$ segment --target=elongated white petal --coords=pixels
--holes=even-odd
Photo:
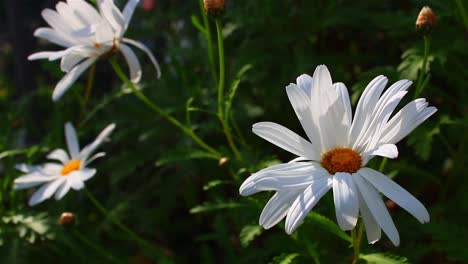
[[[288,212],[286,219],[285,227],[286,233],[291,234],[300,224],[309,212],[316,204],[324,194],[328,192],[332,186],[332,182],[331,178],[326,178],[323,180],[317,181],[312,184],[304,190],[294,202]]]
[[[73,125],[69,122],[68,121],[65,125],[65,134],[67,146],[71,156],[71,159],[77,159],[80,149],[76,131]]]
[[[286,216],[288,212],[290,207],[293,203],[297,197],[304,190],[299,189],[297,190],[285,190],[279,191],[274,195],[272,197],[265,206],[261,213],[259,221],[259,225],[263,226],[266,230],[274,226]]]
[[[51,197],[60,186],[63,182],[65,179],[65,177],[61,177],[44,185],[35,192],[32,196],[29,201],[29,206],[33,206]]]
[[[61,188],[58,188],[54,196],[55,200],[60,200],[67,194],[70,189],[70,185],[66,182],[68,181],[64,181],[60,187]]]
[[[88,168],[84,168],[76,172],[80,175],[79,176],[83,182],[88,180],[94,176],[96,174],[97,170],[95,169]]]
[[[269,190],[298,189],[304,189],[315,181],[326,179],[328,176],[328,172],[320,166],[320,164],[313,162],[297,162],[293,163],[287,163],[275,165],[262,170],[252,175],[244,181],[239,190],[241,195],[246,196],[262,191]]]
[[[43,52],[39,52],[32,54],[28,56],[28,60],[48,59],[51,60],[51,57],[59,59],[61,55],[62,56],[65,54],[61,51],[54,51],[56,52],[50,51],[45,51]]]
[[[86,166],[92,162],[93,161],[97,159],[105,156],[106,154],[103,152],[99,152],[101,153],[98,153],[94,155],[88,159],[86,161],[85,166]]]
[[[356,173],[353,179],[357,186],[362,196],[364,201],[370,210],[371,214],[379,225],[395,246],[398,246],[400,242],[398,231],[395,226],[391,217],[380,196],[373,186],[368,183],[364,178],[362,178],[360,173]]]
[[[39,28],[35,30],[34,35],[36,37],[45,39],[51,42],[64,47],[70,47],[74,45],[74,43],[66,36],[57,32],[50,28]]]
[[[15,165],[15,169],[16,169],[24,173],[30,173],[34,171],[36,171],[38,170],[37,166],[30,165],[22,163],[23,164],[17,164]]]
[[[288,151],[298,156],[306,157],[312,160],[320,160],[320,154],[316,152],[312,144],[303,138],[287,128],[278,124],[271,122],[261,122],[253,125],[253,129],[252,130],[255,134],[287,151]]]
[[[14,180],[15,186],[14,184],[14,189],[17,190],[26,189],[52,181],[56,179],[57,179],[57,177],[51,176],[47,176],[36,173],[32,173],[20,177]]]
[[[85,1],[81,0],[68,0],[67,3],[70,7],[72,7],[76,16],[83,24],[88,25],[92,25],[100,21],[102,18],[94,7]]]
[[[123,15],[125,22],[125,29],[127,28],[130,22],[133,15],[134,11],[140,0],[129,0],[125,6],[123,10]]]
[[[142,74],[141,66],[139,61],[137,57],[130,47],[124,44],[120,44],[120,50],[124,56],[129,67],[130,71],[130,79],[133,83],[137,83],[140,81]]]
[[[367,152],[361,153],[362,161],[362,166],[365,166],[370,159],[371,159],[375,156],[379,156],[386,157],[392,159],[398,157],[398,150],[395,144],[384,144],[369,152]]]
[[[338,224],[342,230],[346,231],[354,228],[358,220],[359,206],[357,192],[356,188],[350,174],[348,173],[336,173],[333,177],[333,192],[336,215]]]
[[[58,101],[61,97],[70,87],[83,72],[95,62],[96,58],[89,58],[81,63],[75,67],[62,78],[56,86],[53,93],[52,97],[53,101]]]
[[[79,155],[79,159],[85,161],[86,161],[91,154],[103,143],[108,139],[111,133],[112,133],[116,126],[115,124],[111,124],[107,126],[106,126],[92,143],[88,145],[83,148]],[[85,163],[81,165],[82,167],[88,163],[84,162]]]
[[[357,191],[358,196],[359,200],[359,205],[362,218],[364,222],[365,229],[367,238],[369,244],[373,244],[379,240],[380,240],[381,236],[381,229],[380,227],[373,216],[359,191]],[[359,175],[353,174],[352,175],[354,181],[354,177],[360,177]]]
[[[423,204],[412,195],[403,188],[389,178],[383,174],[377,171],[373,170],[369,168],[361,168],[358,173],[360,174],[369,182],[382,193],[411,214],[416,218],[422,223],[427,223],[430,219],[429,214]]]
[[[67,185],[68,183],[72,189],[77,190],[82,190],[80,189],[84,188],[84,181],[83,181],[81,176],[80,171],[74,171],[70,173],[65,177],[67,181]]]
[[[161,72],[160,67],[158,62],[150,50],[143,44],[137,41],[126,38],[123,38],[122,40],[123,42],[134,46],[140,49],[146,53],[150,59],[157,72],[157,78],[160,78],[161,76]]]
[[[61,149],[57,149],[53,151],[47,156],[48,159],[57,160],[64,164],[68,163],[70,160],[69,156],[68,155],[65,151],[66,150]]]
[[[345,113],[344,118],[345,118],[344,122],[348,127],[348,129],[350,129],[352,122],[352,111],[349,94],[347,89],[345,85],[343,83],[339,82],[340,83],[335,83],[333,86],[338,93],[342,103]]]
[[[297,87],[301,89],[305,94],[310,101],[311,91],[312,87],[313,79],[310,75],[306,74],[302,74],[296,79],[297,85]]]
[[[312,80],[310,76],[306,75],[301,75],[297,80],[299,87],[295,84],[291,84],[286,87],[287,94],[290,102],[300,122],[310,141],[314,143],[311,145],[315,148],[315,152],[320,153],[321,149],[321,143],[319,135],[320,132],[318,128],[314,123],[312,118],[312,114],[310,106],[310,95],[311,94],[306,94],[305,89],[310,93],[311,82]]]
[[[125,21],[123,16],[119,9],[116,7],[112,0],[103,0],[98,2],[100,10],[100,11],[103,16],[109,23],[112,27],[116,33],[116,35],[120,35],[123,31],[125,27]]]

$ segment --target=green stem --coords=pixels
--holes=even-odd
[[[202,148],[211,153],[221,158],[223,156],[219,152],[210,146],[206,143],[200,138],[189,128],[184,125],[176,119],[170,115],[160,108],[147,97],[138,89],[135,86],[127,77],[122,70],[118,64],[114,59],[110,60],[112,66],[114,70],[123,82],[132,89],[133,93],[143,102],[150,108],[178,128],[184,133],[190,137],[196,143]]]
[[[157,256],[162,257],[164,257],[164,253],[149,242],[139,236],[134,232],[127,227],[117,218],[111,214],[109,212],[95,197],[88,189],[84,188],[85,193],[91,201],[102,214],[106,216],[112,223],[118,227],[134,240],[136,241],[142,246],[146,248],[152,252]]]
[[[223,39],[222,30],[222,25],[220,19],[216,18],[215,22],[216,24],[217,38],[218,46],[219,68],[218,98],[218,116],[220,120],[223,130],[229,145],[238,160],[242,162],[242,156],[237,148],[234,141],[228,121],[228,117],[225,116],[224,111],[224,95],[225,73],[225,60]]]
[[[426,73],[427,63],[429,54],[430,46],[430,40],[429,36],[424,36],[424,53],[423,62],[422,66],[417,83],[414,99],[417,99],[420,95],[421,94],[424,87],[424,81]]]
[[[466,28],[467,30],[468,28],[468,17],[466,13],[465,9],[461,0],[456,0],[456,3],[458,8],[463,21]]]
[[[359,260],[360,250],[363,235],[364,227],[362,219],[358,219],[358,223],[357,226],[358,230],[356,235],[356,228],[352,230],[352,234],[353,250],[354,250],[353,255],[353,259],[352,264],[356,264]]]
[[[202,15],[205,32],[205,36],[207,44],[208,54],[210,66],[213,78],[215,85],[219,84],[218,83],[216,68],[215,69],[214,53],[212,37],[211,28],[210,26],[208,17],[204,9],[204,7],[203,0],[199,1],[201,13]]]
[[[72,233],[83,243],[87,245],[87,246],[91,248],[104,257],[104,258],[113,263],[123,263],[123,262],[116,258],[110,253],[108,252],[98,245],[94,243],[93,243],[82,234],[78,231],[76,229],[72,229]]]
[[[381,163],[379,167],[379,171],[383,173],[384,170],[388,159],[387,157],[384,157],[381,162]]]
[[[83,114],[87,113],[86,112],[86,110],[89,99],[93,85],[95,76],[96,64],[97,63],[93,63],[89,72],[85,93],[83,105]]]

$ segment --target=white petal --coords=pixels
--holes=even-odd
[[[37,170],[37,166],[30,165],[22,163],[23,164],[17,164],[15,165],[15,169],[22,171],[20,172],[29,173]]]
[[[85,1],[81,0],[68,0],[67,2],[70,7],[74,10],[74,13],[79,20],[83,23],[87,25],[92,25],[101,20],[102,18],[94,7]]]
[[[352,120],[352,111],[349,94],[347,89],[345,85],[343,83],[339,82],[334,84],[333,85],[333,86],[338,93],[345,111],[344,119],[345,124],[348,126],[348,130],[351,126]]]
[[[67,194],[70,189],[70,185],[66,182],[68,181],[64,181],[62,185],[57,190],[55,194],[55,200],[60,200]]]
[[[263,226],[266,230],[274,226],[286,216],[288,212],[290,207],[299,194],[304,190],[300,189],[298,190],[285,190],[279,191],[274,195],[272,197],[265,206],[261,213],[259,221],[259,225]]]
[[[295,231],[295,230],[313,207],[314,207],[321,197],[329,191],[332,186],[332,181],[330,177],[319,181],[314,182],[302,192],[299,196],[294,202],[289,210],[286,218],[285,227],[286,233],[290,234]]]
[[[362,196],[358,190],[357,192],[359,200],[359,205],[362,218],[363,219],[366,232],[367,239],[369,244],[373,244],[379,240],[380,240],[381,236],[381,229],[375,219],[372,215],[367,205],[363,199]],[[360,177],[359,175],[353,174],[352,177]]]
[[[139,61],[137,57],[130,47],[124,44],[120,44],[120,50],[124,56],[129,67],[130,71],[130,79],[133,83],[137,83],[140,81],[142,74],[141,66]]]
[[[75,67],[62,78],[56,86],[53,93],[52,99],[55,101],[59,100],[64,93],[65,93],[81,74],[90,66],[95,62],[96,58],[89,58],[81,63]]]
[[[112,0],[103,0],[98,2],[99,7],[100,11],[103,16],[109,23],[112,27],[116,33],[116,35],[120,35],[123,31],[125,27],[125,21],[123,16],[119,9],[116,7]]]
[[[67,164],[70,160],[70,159],[68,155],[65,151],[66,150],[60,149],[56,149],[50,153],[47,157],[48,159],[57,160],[61,162],[63,164]]]
[[[77,159],[80,149],[76,131],[73,125],[69,122],[68,121],[65,125],[65,134],[67,146],[71,156],[71,159]]]
[[[97,159],[105,156],[106,154],[103,152],[99,152],[101,153],[98,153],[94,155],[88,159],[86,161],[85,166],[86,166],[92,162],[93,161]]]
[[[42,175],[38,173],[29,173],[31,174],[27,174],[15,179],[14,182],[14,189],[17,190],[26,189],[52,181],[58,178],[54,176],[48,176]]]
[[[84,181],[83,181],[81,176],[80,171],[75,171],[70,173],[65,177],[67,180],[67,184],[69,184],[72,189],[77,190],[82,190],[80,189],[84,188]]]
[[[65,179],[65,177],[61,177],[44,185],[36,191],[30,199],[29,202],[29,206],[33,206],[49,198],[54,194],[58,187],[62,184]]]
[[[57,59],[61,58],[62,55],[64,55],[63,51],[53,51],[55,52],[50,51],[47,51],[43,52],[39,52],[32,54],[28,56],[28,60],[34,60],[43,59],[47,59],[52,60],[51,57],[54,59],[56,58]]]
[[[123,42],[134,46],[140,49],[146,53],[149,57],[155,68],[157,72],[157,78],[160,78],[161,74],[161,72],[159,64],[154,56],[150,50],[143,44],[137,41],[126,38],[123,38]]]
[[[362,166],[365,166],[369,160],[373,158],[375,156],[379,156],[386,157],[392,159],[398,157],[398,148],[393,144],[384,144],[369,152],[363,153],[361,154],[362,158]]]
[[[278,146],[283,149],[299,156],[305,157],[317,161],[321,159],[320,153],[317,153],[311,143],[287,128],[278,124],[271,122],[261,122],[253,125],[252,131],[257,135],[270,142]]]
[[[290,102],[300,122],[310,141],[314,143],[311,145],[315,148],[317,153],[320,153],[321,149],[320,143],[321,145],[319,134],[320,132],[318,128],[314,123],[312,117],[312,113],[310,107],[310,88],[312,80],[310,76],[306,75],[302,75],[297,79],[298,85],[292,84],[286,87],[287,94]],[[309,95],[304,90],[308,89]]]
[[[361,168],[358,173],[360,174],[369,182],[382,193],[401,207],[410,213],[422,223],[427,223],[430,219],[429,214],[423,204],[412,195],[403,188],[389,178],[383,174],[377,171],[373,170],[369,168]]]
[[[387,209],[380,196],[374,187],[368,183],[365,179],[362,178],[360,173],[356,173],[353,179],[357,186],[362,196],[364,201],[370,210],[371,214],[379,225],[395,246],[398,246],[400,242],[399,234]]]
[[[50,28],[39,28],[35,30],[34,35],[36,37],[45,39],[51,42],[64,47],[70,47],[74,45],[76,43],[74,43],[66,36],[57,32]]]
[[[97,171],[96,169],[84,168],[76,172],[80,173],[79,174],[79,176],[83,182],[88,180],[93,177],[96,173]]]
[[[140,1],[141,0],[129,0],[125,6],[123,10],[123,15],[125,22],[125,29],[127,28],[131,20],[133,14],[136,7]]]
[[[114,123],[113,123],[105,127],[94,141],[90,144],[84,147],[80,153],[79,155],[79,159],[85,161],[82,165],[83,166],[85,165],[88,158],[98,147],[108,139],[111,133],[112,133],[116,126]]]
[[[239,191],[242,196],[247,196],[261,191],[272,190],[276,191],[286,189],[304,189],[315,181],[327,179],[329,173],[316,162],[296,162],[294,163],[287,163],[275,165],[259,171],[247,178],[241,186]]]
[[[338,224],[342,230],[346,231],[354,228],[358,220],[359,206],[356,187],[355,187],[351,174],[347,173],[336,173],[333,177],[333,192],[336,215]]]
[[[312,77],[307,74],[302,74],[296,79],[297,85],[306,95],[309,100],[310,100],[312,85],[313,81]]]

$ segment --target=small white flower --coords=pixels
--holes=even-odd
[[[33,54],[28,57],[29,60],[44,59],[54,60],[61,59],[61,70],[67,73],[55,87],[52,98],[56,102],[87,68],[91,66],[99,57],[113,54],[119,51],[124,55],[130,70],[130,80],[135,83],[139,82],[142,74],[140,62],[135,54],[128,45],[132,45],[142,50],[148,55],[155,67],[159,78],[160,72],[158,63],[149,49],[140,42],[122,37],[126,31],[139,0],[129,0],[122,13],[116,6],[112,0],[98,0],[99,13],[92,5],[83,0],[67,0],[67,2],[59,2],[56,6],[56,10],[46,9],[42,11],[42,16],[50,26],[36,29],[34,36],[48,40],[66,49],[59,51],[46,51]]]
[[[390,118],[397,105],[406,93],[411,81],[401,80],[395,83],[383,93],[388,78],[379,75],[368,85],[361,96],[353,119],[349,96],[345,85],[341,83],[333,83],[328,69],[323,65],[317,67],[312,78],[305,74],[297,78],[297,83],[285,87],[290,101],[302,126],[311,142],[310,142],[283,126],[270,122],[261,122],[253,125],[253,132],[268,141],[298,156],[291,162],[268,167],[250,176],[240,187],[240,194],[246,196],[262,191],[277,191],[262,210],[259,222],[264,228],[270,228],[286,217],[285,229],[288,234],[292,233],[324,194],[333,188],[333,194],[337,221],[341,229],[350,230],[355,227],[360,211],[364,222],[369,243],[374,243],[381,238],[381,228],[395,245],[399,245],[399,234],[380,196],[379,191],[410,213],[422,223],[429,222],[429,215],[425,207],[413,196],[389,178],[377,171],[365,167],[369,160],[376,156],[396,158],[399,153],[395,144],[405,137],[420,124],[438,110],[429,106],[425,99],[415,99]]]
[[[14,180],[16,190],[34,187],[43,184],[32,196],[29,201],[29,205],[33,206],[51,197],[55,192],[55,199],[60,200],[70,189],[79,190],[84,187],[84,182],[95,175],[96,169],[86,167],[95,159],[105,156],[103,152],[90,156],[101,144],[107,140],[109,136],[115,128],[115,124],[108,125],[98,136],[92,143],[80,150],[75,129],[71,123],[65,124],[65,135],[69,153],[62,149],[57,149],[51,152],[46,158],[58,161],[61,163],[48,163],[38,166],[34,166],[23,164],[16,165],[16,168],[26,174]]]

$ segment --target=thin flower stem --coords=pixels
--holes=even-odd
[[[364,228],[363,221],[362,219],[358,219],[358,230],[356,235],[356,228],[352,230],[352,234],[353,246],[354,251],[352,264],[354,264],[358,263],[359,259],[360,252],[360,248],[362,240]]]
[[[228,121],[228,116],[225,116],[224,111],[224,93],[225,73],[225,69],[224,48],[222,30],[222,25],[220,19],[216,18],[215,22],[216,24],[217,38],[218,46],[219,68],[218,98],[218,116],[220,120],[223,130],[229,145],[238,160],[242,162],[242,156],[237,148],[234,141]]]
[[[429,54],[430,46],[430,40],[429,36],[424,36],[424,54],[422,67],[419,76],[417,83],[414,99],[417,99],[420,95],[425,85],[424,81],[425,79],[427,64]]]
[[[83,105],[83,113],[86,113],[86,110],[89,99],[92,89],[94,81],[96,68],[96,63],[93,63],[89,72],[85,93]]]
[[[384,157],[381,162],[381,163],[379,167],[379,171],[383,173],[384,170],[388,159],[387,157]]]
[[[463,21],[466,28],[467,30],[468,28],[468,17],[465,9],[461,0],[456,0],[456,3],[458,8]]]
[[[118,227],[134,240],[136,241],[142,246],[146,248],[152,252],[157,256],[160,257],[164,257],[164,253],[149,242],[139,236],[134,232],[127,227],[117,218],[111,214],[109,212],[95,197],[88,189],[84,188],[85,193],[91,201],[101,213],[107,217],[112,223]]]
[[[184,125],[179,121],[170,115],[160,108],[140,91],[140,90],[136,88],[134,84],[129,80],[120,67],[117,62],[113,59],[110,60],[112,66],[114,70],[120,78],[126,85],[130,87],[134,94],[144,103],[158,114],[164,118],[178,128],[187,135],[192,138],[192,140],[196,143],[202,148],[221,159],[222,155],[219,152],[210,146],[206,143],[200,138],[189,128]]]
[[[109,252],[108,252],[104,249],[98,245],[92,242],[88,239],[85,236],[75,229],[72,229],[72,234],[76,237],[83,243],[94,250],[101,255],[102,255],[102,257],[106,259],[112,263],[123,263],[125,262],[121,261],[115,257]]]
[[[211,29],[209,22],[209,20],[207,14],[204,9],[204,7],[203,0],[200,0],[199,3],[205,31],[204,35],[205,35],[207,46],[209,61],[212,74],[215,85],[217,85],[218,84],[217,73],[215,66],[213,45]]]

